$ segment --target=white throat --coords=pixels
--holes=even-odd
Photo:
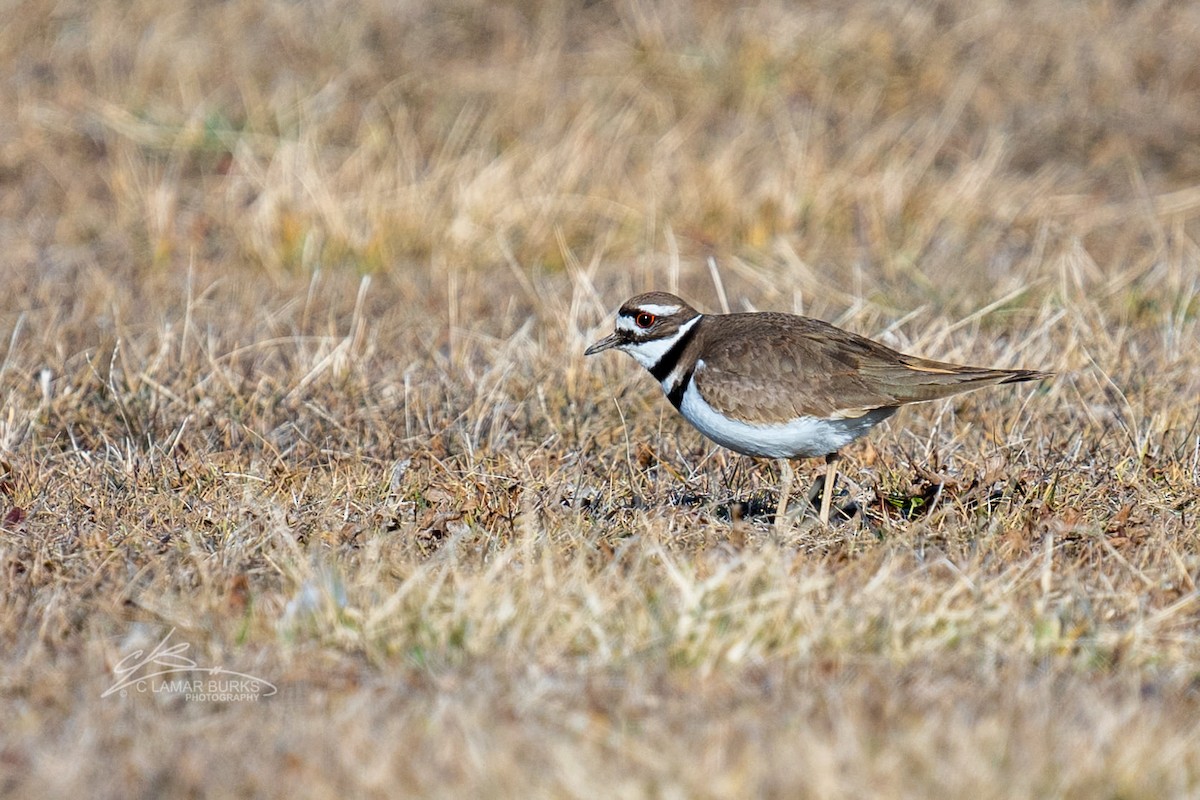
[[[668,337],[651,339],[620,345],[619,348],[628,353],[647,369],[653,369],[672,347],[701,319],[702,315],[698,315],[684,324],[672,335]]]

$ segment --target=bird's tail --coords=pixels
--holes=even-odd
[[[933,400],[987,386],[1048,379],[1053,377],[1053,373],[1026,369],[1012,370],[992,369],[957,365],[909,356],[904,356],[899,364],[888,370],[890,374],[882,377],[890,387],[898,402],[907,403]]]

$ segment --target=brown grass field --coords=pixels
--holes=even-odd
[[[16,797],[1124,798],[1200,797],[1200,5],[1162,2],[719,3],[248,0],[223,2],[3,2],[0,53],[0,795]],[[920,355],[980,365],[1054,370],[1058,377],[907,409],[845,452],[847,522],[771,524],[779,470],[721,451],[679,419],[646,372],[622,355],[582,358],[626,296],[651,288],[677,290],[701,308],[800,310]],[[803,495],[822,466],[797,464]]]

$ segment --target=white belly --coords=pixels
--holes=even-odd
[[[754,424],[728,418],[717,413],[701,396],[693,380],[685,390],[679,409],[683,416],[704,435],[721,446],[746,455],[776,458],[817,457],[833,453],[866,433],[874,425],[891,414],[894,409],[881,409],[861,417],[829,420],[813,417],[802,417],[783,424]]]

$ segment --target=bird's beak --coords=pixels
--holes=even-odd
[[[615,347],[623,342],[616,332],[607,337],[593,344],[585,350],[584,355],[587,356]]]

